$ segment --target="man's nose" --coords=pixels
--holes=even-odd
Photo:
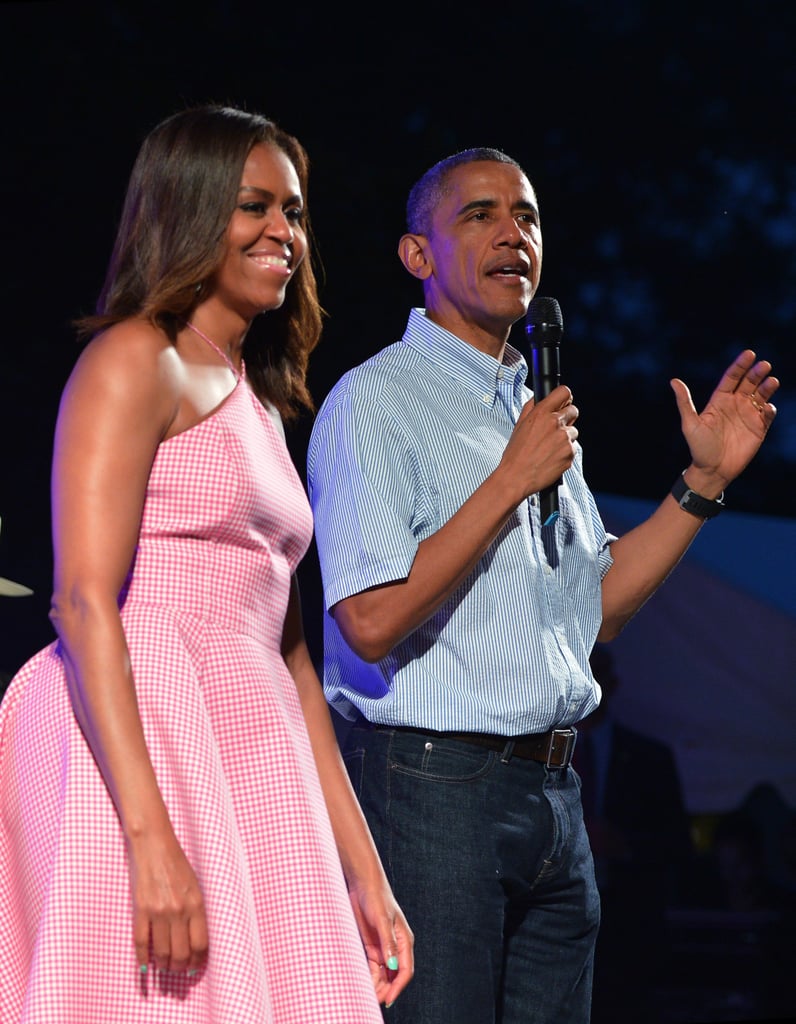
[[[529,243],[528,235],[517,222],[514,218],[507,218],[501,224],[499,233],[497,237],[497,241],[499,245],[507,245],[513,248],[526,248]]]

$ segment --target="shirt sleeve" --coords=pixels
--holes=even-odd
[[[307,481],[315,522],[316,542],[327,609],[343,599],[368,588],[408,577],[419,542],[420,523],[416,511],[420,469],[409,438],[389,412],[389,403],[371,390],[357,388],[348,376],[332,391],[318,413],[308,447]]]

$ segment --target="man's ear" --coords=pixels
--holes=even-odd
[[[432,266],[428,252],[428,241],[425,235],[405,234],[400,239],[398,249],[398,255],[404,266],[411,275],[420,280],[425,280],[432,274]]]

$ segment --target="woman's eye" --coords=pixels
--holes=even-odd
[[[287,219],[295,223],[299,223],[303,220],[304,212],[302,208],[297,207],[291,208],[285,211],[285,215]]]
[[[240,205],[240,208],[243,212],[261,215],[265,213],[266,207],[264,202],[251,201]]]

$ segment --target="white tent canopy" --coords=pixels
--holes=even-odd
[[[676,757],[690,813],[722,813],[738,805],[758,782],[772,783],[791,806],[796,807],[796,520],[726,512],[706,524],[673,574],[611,645],[620,684],[611,705],[618,720],[669,743]],[[595,495],[608,531],[621,534],[648,517],[656,503],[602,494]]]

